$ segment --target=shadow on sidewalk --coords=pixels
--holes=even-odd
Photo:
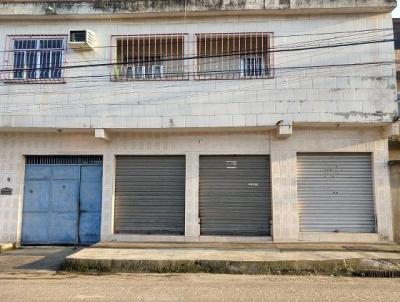
[[[19,249],[1,254],[0,257],[0,272],[42,271],[58,271],[64,262],[66,257],[82,249],[82,247],[64,246],[30,246],[28,247],[23,247]]]

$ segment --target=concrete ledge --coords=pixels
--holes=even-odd
[[[0,243],[0,253],[1,253],[12,250],[16,249],[16,244],[14,243]]]
[[[150,17],[165,17],[227,15],[250,14],[309,14],[344,13],[380,13],[392,11],[396,5],[396,0],[349,0],[343,1],[321,0],[273,0],[269,1],[261,0],[206,0],[202,1],[194,0],[181,1],[171,0],[157,0],[137,1],[133,0],[115,1],[94,0],[78,1],[73,0],[63,1],[6,0],[0,2],[0,19],[20,17],[31,18],[51,18],[55,19],[66,18],[102,18],[107,17],[122,18],[127,17],[131,18]]]
[[[327,245],[281,244],[262,245],[258,244],[237,246],[236,244],[231,244],[216,246],[177,244],[168,247],[164,244],[159,243],[147,244],[138,244],[134,247],[128,243],[118,248],[110,248],[112,245],[87,248],[67,257],[62,270],[83,272],[118,273],[138,272],[155,273],[195,273],[199,272],[212,273],[245,274],[293,274],[297,275],[312,274],[353,276],[373,276],[377,275],[400,276],[400,246],[392,244],[378,245],[364,245],[350,244],[346,245],[334,244]]]
[[[212,260],[164,260],[160,261],[152,260],[95,260],[67,258],[63,266],[63,270],[76,272],[121,273],[211,273],[237,274],[249,274],[258,275],[265,274],[300,275],[324,275],[347,276],[376,276],[380,275],[385,276],[400,277],[400,259],[358,259],[312,260],[280,261],[234,261]]]

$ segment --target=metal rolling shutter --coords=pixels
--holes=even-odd
[[[185,224],[185,156],[118,156],[116,160],[115,207],[114,213],[115,217],[114,227],[116,233],[149,234],[168,234],[183,235]]]
[[[375,218],[372,176],[371,155],[363,153],[355,153],[353,154],[299,154],[297,159],[298,187],[298,196],[300,219],[300,231],[305,232],[375,232]]]
[[[200,215],[201,235],[224,235],[247,236],[270,236],[271,206],[270,165],[268,156],[241,156],[200,156]]]

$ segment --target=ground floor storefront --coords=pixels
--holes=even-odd
[[[0,241],[27,244],[89,244],[99,241],[129,241],[133,242],[156,241],[264,242],[273,241],[349,241],[368,242],[393,240],[392,207],[390,192],[387,139],[383,137],[381,128],[338,128],[294,127],[292,135],[286,138],[277,137],[274,129],[243,129],[211,131],[108,132],[108,140],[95,138],[94,132],[0,133],[0,186],[3,192],[0,196]]]

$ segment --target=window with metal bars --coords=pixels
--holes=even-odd
[[[114,80],[178,80],[187,79],[188,75],[185,71],[184,34],[178,34],[176,35],[150,35],[128,36],[114,36],[115,50],[115,55],[116,65],[114,69]]]
[[[226,33],[222,34],[197,34],[197,77],[200,79],[236,79],[259,78],[265,78],[272,77],[270,54],[270,33]]]
[[[5,61],[6,65],[5,70],[13,70],[6,75],[6,80],[34,82],[41,81],[62,81],[63,73],[63,63],[65,51],[65,37],[59,36],[44,36],[10,36],[8,42],[9,48],[7,52],[8,56]]]

